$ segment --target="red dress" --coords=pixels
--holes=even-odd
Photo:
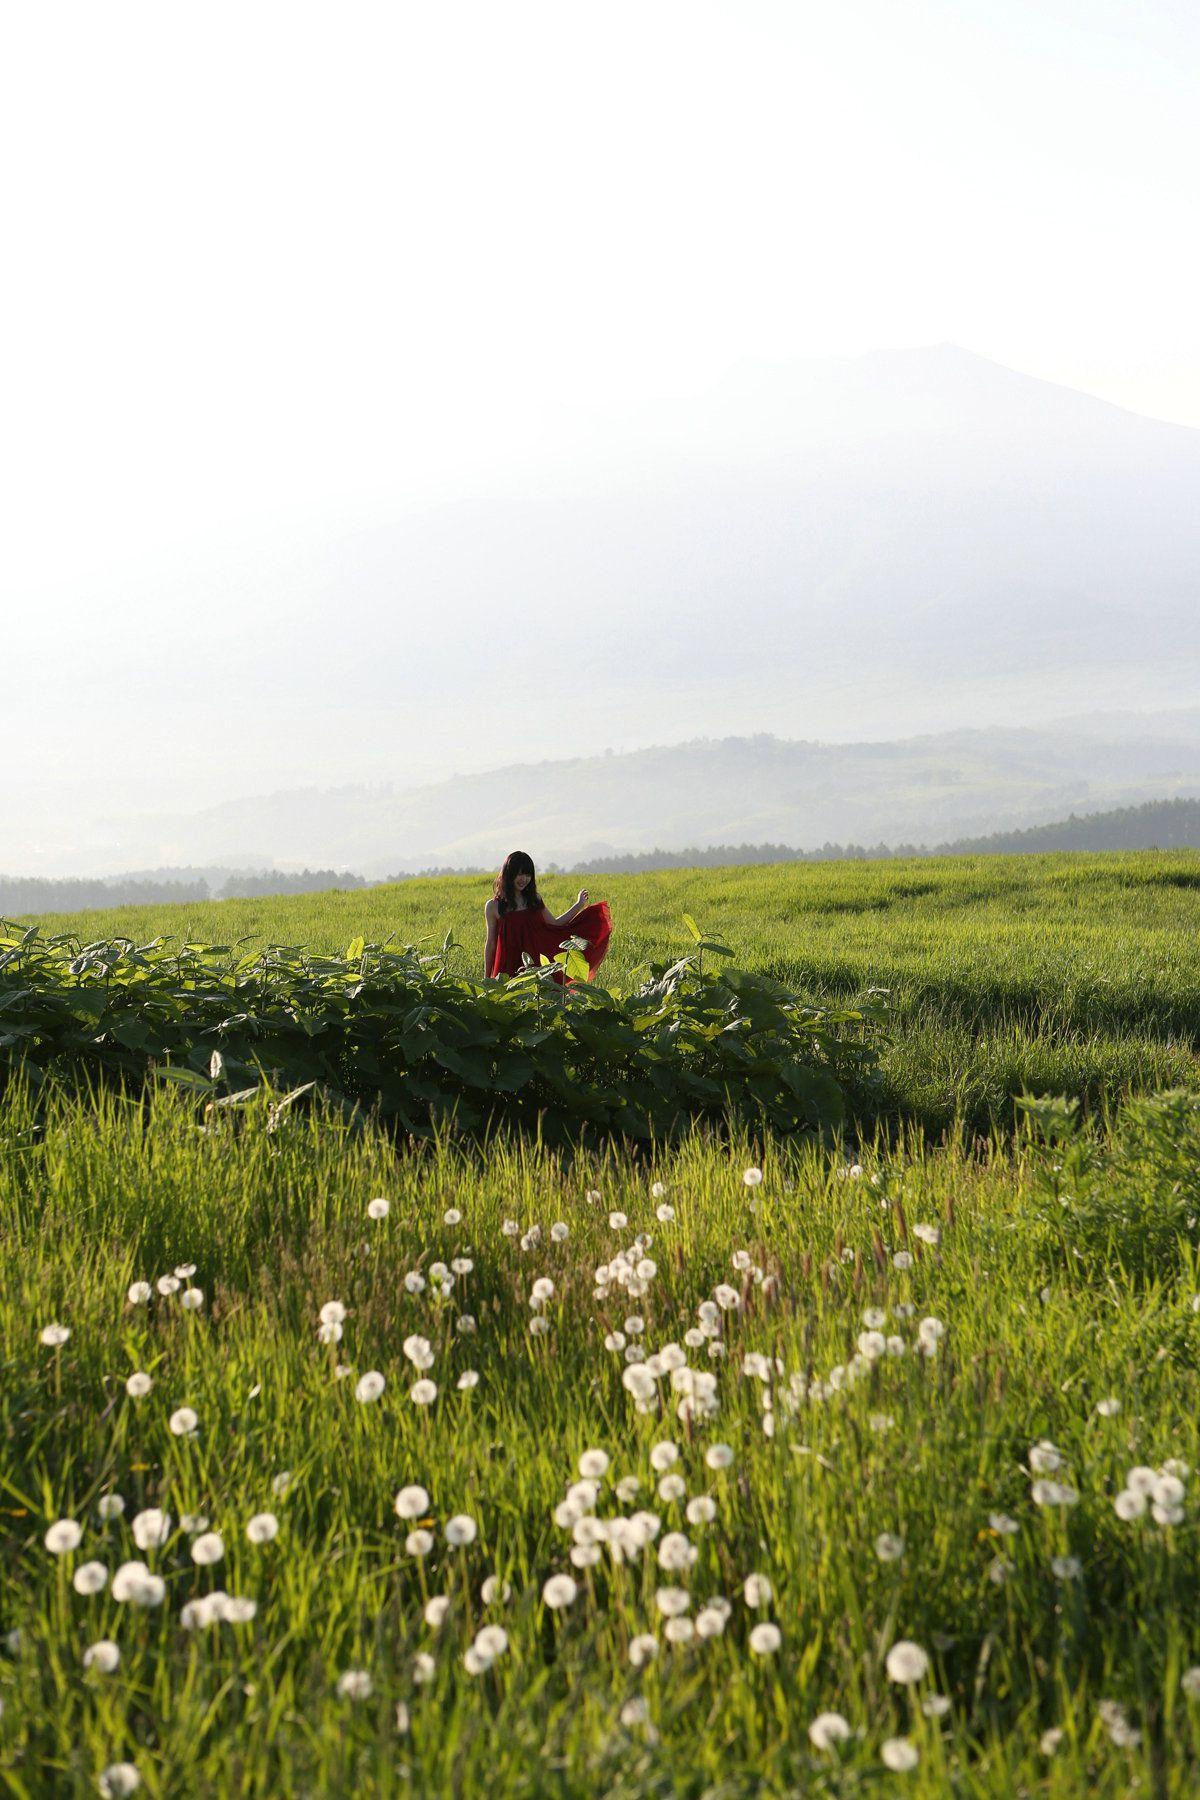
[[[569,924],[555,926],[548,923],[544,909],[521,909],[498,915],[495,951],[489,972],[491,976],[512,976],[521,972],[523,952],[528,953],[536,966],[542,954],[552,959],[560,952],[564,940],[573,936],[587,940],[583,954],[589,964],[589,981],[607,953],[612,926],[610,910],[606,901],[587,905]]]

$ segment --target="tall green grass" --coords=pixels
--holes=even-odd
[[[13,1795],[93,1795],[100,1770],[131,1761],[151,1795],[846,1795],[1190,1795],[1200,1783],[1200,1709],[1182,1675],[1200,1660],[1195,1474],[1178,1525],[1119,1519],[1113,1505],[1132,1467],[1200,1456],[1200,1315],[1194,1310],[1200,1125],[1193,1102],[1146,1102],[1107,1139],[928,1149],[918,1128],[862,1148],[855,1166],[808,1146],[719,1145],[699,1132],[645,1167],[611,1151],[584,1160],[503,1138],[482,1150],[444,1142],[407,1151],[320,1114],[272,1116],[265,1105],[201,1131],[185,1096],[160,1091],[145,1104],[58,1097],[40,1114],[15,1085],[0,1106],[0,1535],[5,1560],[0,1665],[0,1776]],[[606,1521],[648,1507],[698,1550],[692,1569],[662,1570],[654,1555],[572,1568],[572,1532],[553,1517],[589,1448],[611,1457],[592,1510]],[[612,1332],[716,1375],[716,1415],[680,1420],[669,1380],[659,1414],[638,1412]],[[75,1569],[136,1558],[129,1521],[148,1506],[170,1511],[172,1536],[144,1558],[167,1582],[165,1603],[148,1610],[72,1590]],[[732,1604],[720,1636],[671,1645],[655,1594],[671,1587]],[[1143,1202],[1161,1250],[1148,1266],[1129,1258],[1096,1195]],[[1035,1505],[1029,1447],[1045,1437],[1058,1446],[1077,1505]],[[183,1629],[183,1603],[218,1587],[258,1603],[252,1622]],[[641,1293],[598,1292],[594,1273],[638,1240],[654,1266]],[[430,1555],[409,1554],[392,1499],[413,1482],[429,1490]],[[130,1305],[128,1286],[193,1263],[204,1306],[187,1313],[177,1293]],[[721,1315],[720,1357],[685,1337],[722,1283],[741,1303]],[[928,1652],[930,1672],[912,1689],[888,1678],[887,1651],[904,1638]],[[905,1347],[849,1374],[872,1308]],[[414,1405],[405,1338],[429,1338],[437,1399]],[[203,1514],[225,1542],[220,1563],[196,1567],[181,1515]],[[480,1674],[462,1660],[485,1621],[503,1625],[508,1647]],[[652,1447],[674,1442],[686,1497],[661,1497]],[[852,1733],[835,1751],[815,1748],[808,1727],[834,1710]],[[80,1548],[57,1558],[42,1539],[60,1517],[83,1525]],[[318,1343],[318,1309],[332,1299],[347,1307],[342,1342]],[[82,1652],[100,1638],[120,1645],[116,1673],[85,1672]],[[556,1612],[542,1600],[546,1578],[569,1570],[579,1590]],[[917,1768],[894,1774],[881,1758],[893,1737],[916,1749]],[[274,1543],[248,1543],[246,1521],[267,1510],[280,1520]],[[479,1529],[465,1549],[446,1543],[446,1520],[461,1513]],[[439,1301],[431,1265],[471,1260]],[[765,1620],[778,1626],[779,1649],[756,1655],[749,1634]],[[773,1597],[759,1608],[742,1598],[747,1575],[767,1576]],[[173,1436],[168,1420],[185,1405],[199,1418],[195,1438]],[[370,1675],[369,1699],[338,1694],[346,1670]],[[944,1324],[936,1355],[919,1351],[921,1318]],[[125,1498],[125,1518],[102,1523],[97,1503],[110,1492]],[[354,1398],[365,1370],[385,1375],[380,1399]],[[629,1644],[648,1632],[659,1652],[638,1669]],[[712,1521],[687,1522],[686,1500],[709,1496]],[[876,1554],[881,1532],[904,1540],[899,1561]],[[438,1629],[422,1613],[434,1594],[451,1602]],[[485,1604],[481,1585],[495,1573],[512,1594]],[[141,1401],[124,1390],[135,1369],[155,1382]],[[71,1332],[57,1349],[38,1338],[52,1320]],[[708,1467],[706,1448],[729,1445],[730,1467]],[[541,1277],[555,1285],[541,1309],[529,1304]],[[635,1475],[638,1497],[621,1501],[614,1484]]]

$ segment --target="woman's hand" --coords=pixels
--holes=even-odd
[[[576,905],[583,905],[587,903],[588,899],[588,894],[587,890],[580,890],[578,894]]]

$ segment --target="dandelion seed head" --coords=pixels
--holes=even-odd
[[[103,1591],[108,1581],[108,1571],[105,1565],[98,1561],[87,1561],[74,1571],[72,1584],[76,1592],[83,1596],[91,1596]]]
[[[78,1547],[82,1539],[82,1529],[76,1520],[68,1518],[61,1518],[50,1525],[44,1535],[44,1546],[54,1555],[70,1554]]]

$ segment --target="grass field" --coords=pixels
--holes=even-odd
[[[619,983],[639,964],[686,949],[685,910],[735,948],[746,967],[763,969],[817,999],[882,985],[891,991],[893,1041],[883,1065],[885,1114],[940,1132],[958,1118],[977,1131],[1012,1121],[1011,1095],[1023,1091],[1073,1093],[1094,1105],[1131,1088],[1195,1081],[1200,1047],[1200,852],[971,858],[671,872],[581,882],[613,905],[616,931],[603,979]],[[222,943],[245,937],[340,950],[355,936],[403,941],[455,932],[466,969],[481,966],[484,882],[454,877],[341,893],[45,917],[43,930],[72,930],[86,939],[125,933],[140,939],[166,933]],[[552,906],[565,909],[577,889],[560,880],[545,885]]]
[[[273,1115],[265,1101],[206,1121],[189,1094],[0,1096],[0,1702],[0,1785],[17,1796],[144,1792],[157,1796],[748,1796],[1189,1796],[1200,1790],[1200,1104],[1196,924],[1200,856],[1173,855],[704,872],[605,882],[619,928],[610,979],[685,945],[684,910],[762,967],[817,993],[893,988],[892,1116],[847,1149],[697,1134],[656,1155],[553,1153],[528,1142],[403,1144],[316,1110]],[[383,891],[61,920],[82,935],[262,937],[341,948],[352,937],[457,932],[477,955],[479,886],[428,882]],[[1048,1104],[1041,1129],[931,1143],[926,1128],[959,1116],[1008,1120],[1007,1097],[1031,1071],[1107,1103],[1082,1129]]]

